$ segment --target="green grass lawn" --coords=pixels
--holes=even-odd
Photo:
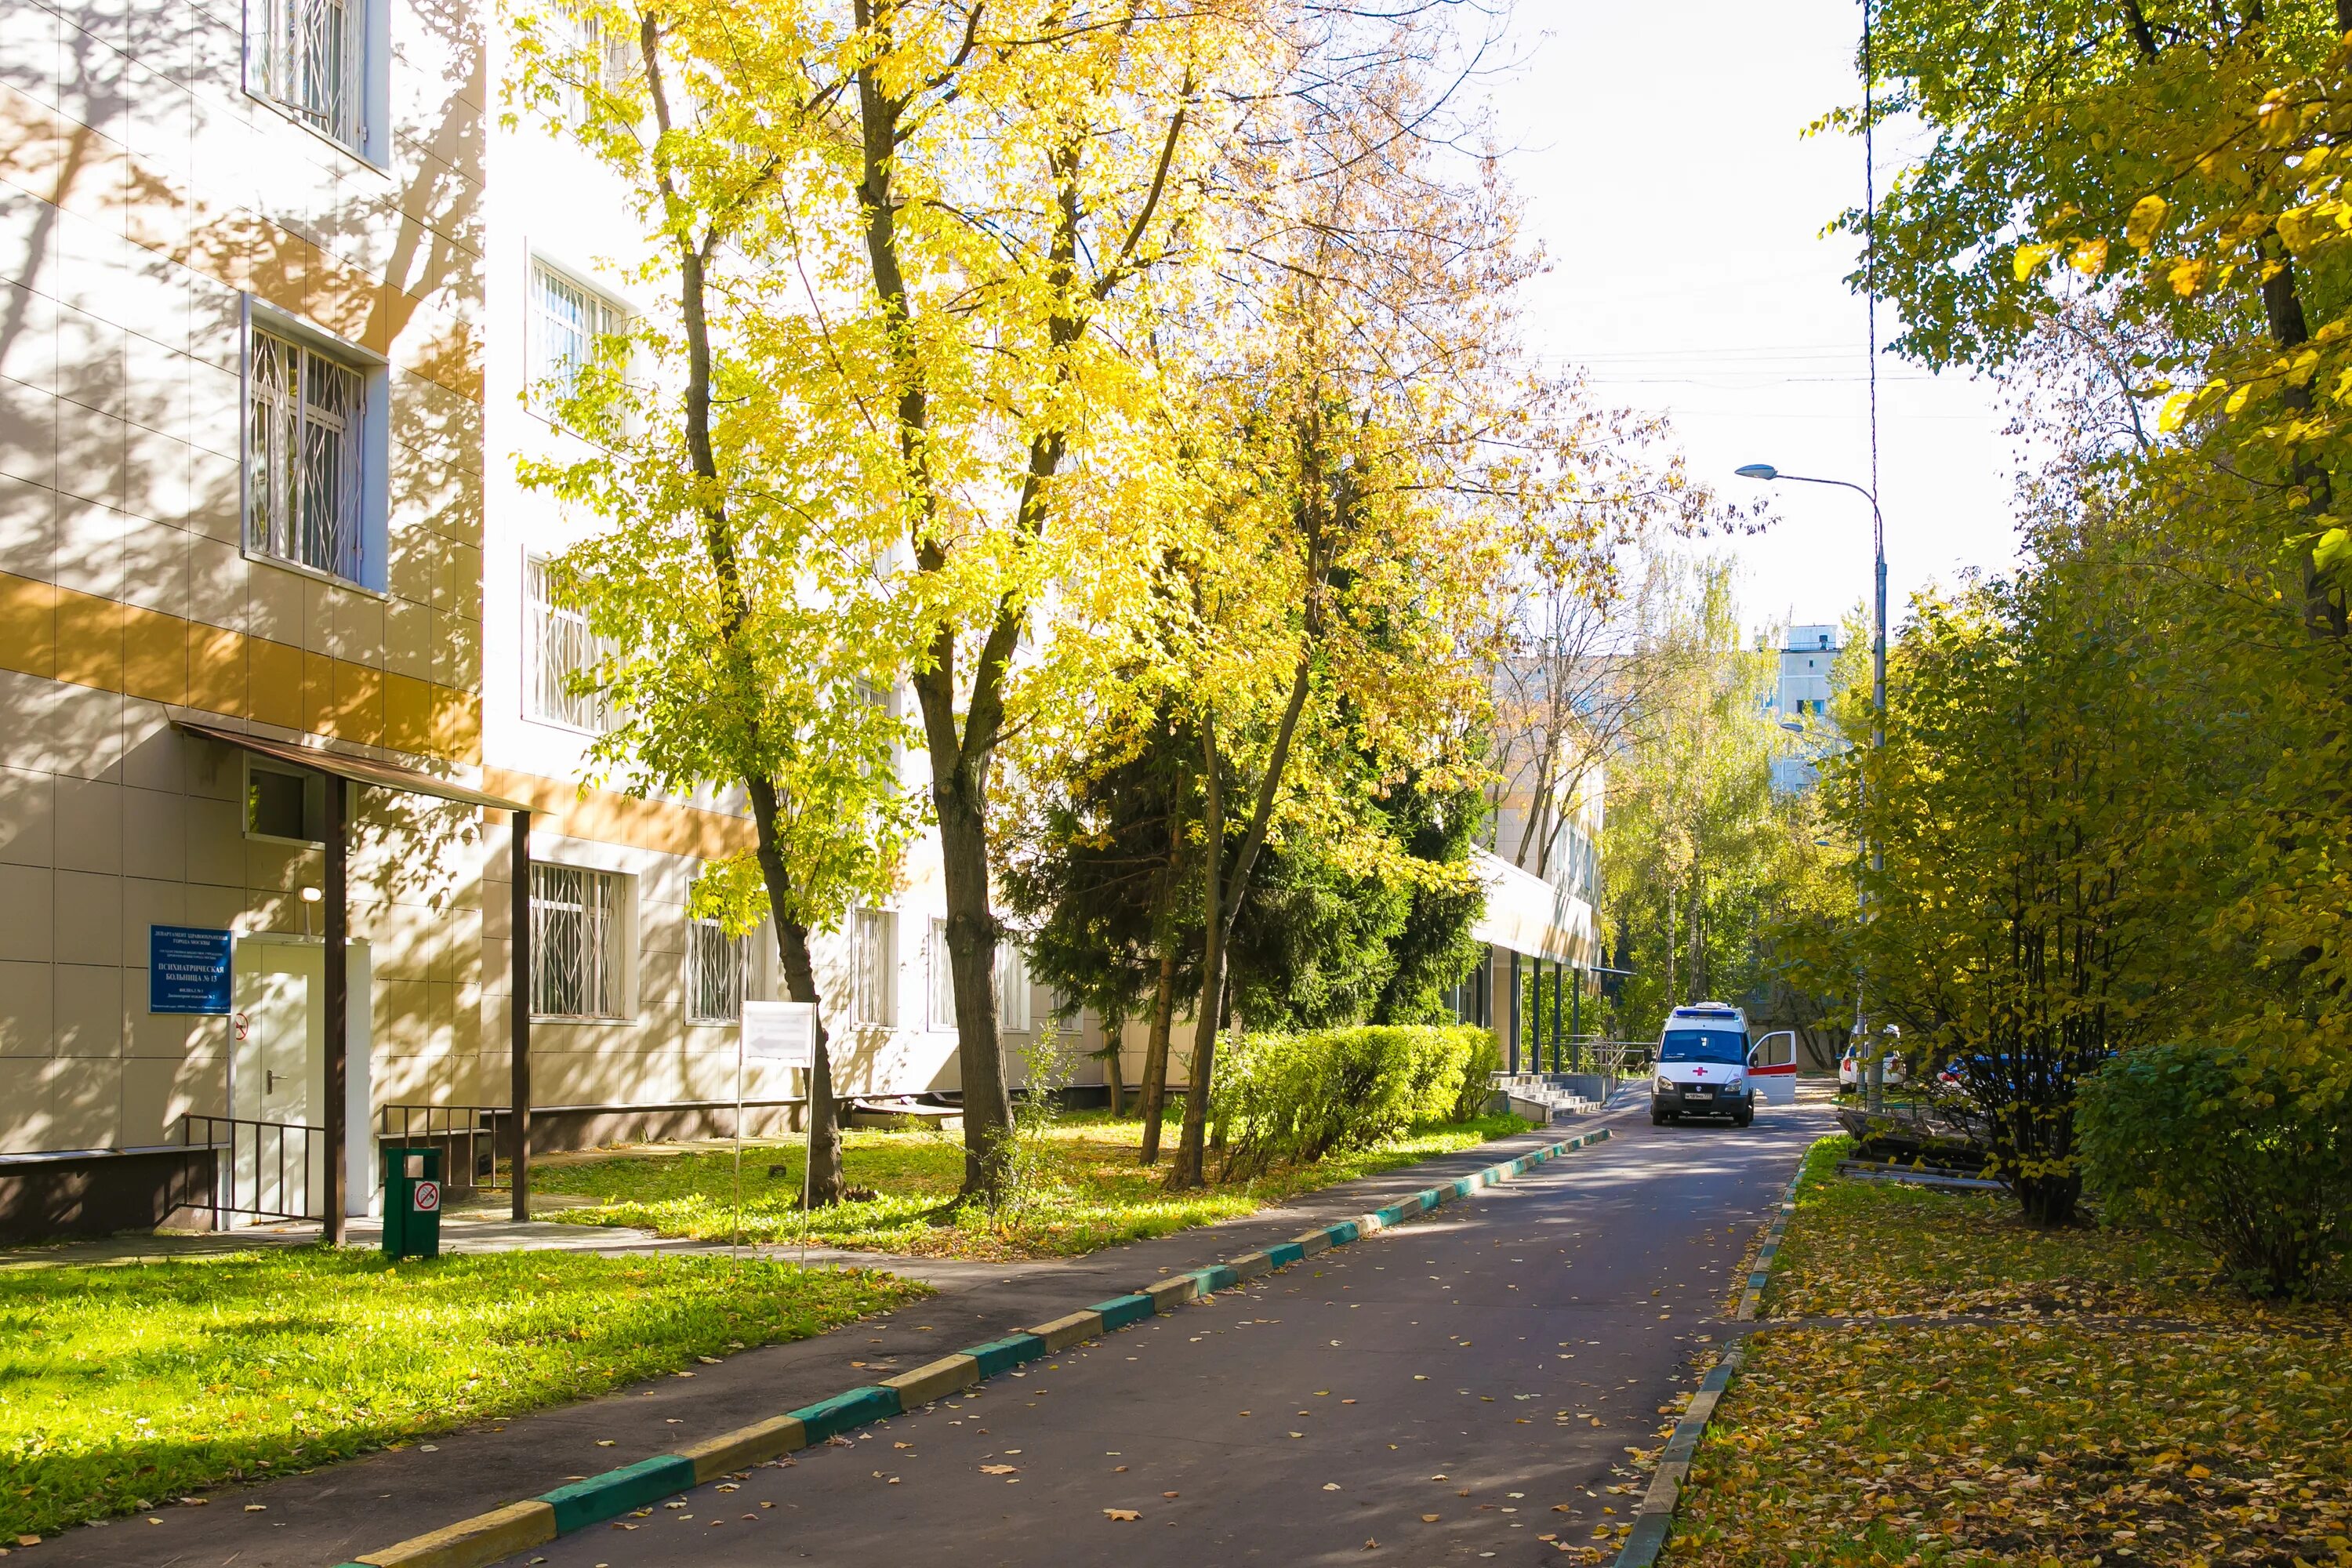
[[[2214,1283],[2211,1266],[2164,1237],[2088,1228],[2039,1233],[2017,1222],[2013,1199],[1854,1182],[1832,1174],[1843,1139],[1816,1147],[1764,1306],[1767,1316],[1801,1321],[1759,1332],[1699,1450],[1665,1562],[1717,1568],[1817,1564],[1843,1568],[2064,1564],[2352,1568],[2352,1311],[2339,1304],[2255,1306]],[[1818,1324],[1822,1314],[1862,1316],[1861,1324]],[[1870,1321],[1895,1315],[1929,1317],[1926,1322]]]
[[[1528,1124],[1509,1115],[1423,1128],[1372,1149],[1338,1153],[1310,1166],[1278,1170],[1250,1182],[1171,1194],[1160,1184],[1166,1166],[1139,1168],[1140,1122],[1094,1113],[1069,1114],[1035,1138],[1032,1176],[1017,1204],[992,1215],[974,1209],[939,1213],[961,1184],[963,1157],[960,1134],[917,1131],[856,1131],[845,1133],[844,1163],[848,1184],[876,1190],[877,1198],[821,1209],[805,1220],[812,1243],[897,1254],[992,1258],[1066,1256],[1241,1215],[1296,1194],[1396,1168],[1520,1131]],[[721,1152],[614,1157],[541,1167],[532,1173],[535,1190],[601,1198],[599,1206],[561,1210],[545,1216],[578,1224],[646,1226],[662,1235],[726,1240],[735,1233],[733,1155]],[[803,1154],[796,1142],[747,1144],[742,1162],[741,1230],[748,1240],[789,1242],[802,1237]]]
[[[383,1446],[588,1395],[762,1342],[803,1338],[929,1292],[886,1275],[697,1258],[604,1258],[529,1252],[384,1264],[379,1256],[302,1247],[178,1263],[0,1271],[0,1542],[164,1502],[210,1484],[289,1473]]]

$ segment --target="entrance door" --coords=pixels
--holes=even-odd
[[[237,1121],[233,1154],[235,1207],[250,1215],[289,1216],[320,1215],[325,1197],[323,946],[315,942],[246,938],[236,943],[235,971],[236,1019],[232,1062],[232,1115]]]

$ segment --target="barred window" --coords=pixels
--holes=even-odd
[[[362,447],[364,383],[359,373],[297,342],[257,330],[251,333],[247,492],[248,543],[255,552],[357,581],[363,568]]]
[[[582,65],[596,73],[597,84],[609,90],[622,88],[635,75],[640,64],[639,39],[625,26],[614,25],[599,15],[583,14],[574,16],[575,41]],[[575,82],[565,94],[566,119],[575,126],[589,120],[589,104],[583,83]]]
[[[686,959],[688,1022],[697,1024],[729,1025],[740,1023],[748,963],[748,938],[729,938],[719,921],[696,919],[688,923]]]
[[[572,867],[534,864],[531,868],[531,1005],[533,1015],[546,1017],[616,1018],[621,1013],[621,923],[625,904],[622,876]]]
[[[364,103],[365,0],[252,0],[251,68],[256,89],[324,135],[359,153],[367,150]]]
[[[590,672],[605,651],[603,643],[592,634],[584,612],[564,601],[555,589],[546,557],[525,556],[524,699],[526,714],[530,718],[593,731],[605,728],[608,711],[602,693],[574,689],[574,678]]]
[[[608,339],[622,330],[625,311],[600,295],[544,267],[534,265],[531,275],[529,376],[533,401],[542,413],[551,413],[557,404],[575,391],[583,373],[610,351]]]
[[[940,918],[929,921],[929,936],[927,949],[928,1002],[926,1026],[932,1030],[952,1029],[955,1026],[955,1007],[951,958],[947,941],[947,922]]]
[[[851,1016],[855,1023],[885,1026],[895,1023],[896,922],[893,912],[861,909],[855,913],[852,935],[853,989]]]
[[[1032,1029],[1031,984],[1024,953],[1015,945],[1002,942],[997,949],[994,973],[999,1026],[1001,1032],[1027,1033]]]

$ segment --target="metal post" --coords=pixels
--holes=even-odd
[[[1580,1024],[1580,1009],[1583,971],[1580,968],[1574,971],[1574,983],[1570,1003],[1571,1012],[1570,1033],[1574,1056],[1574,1070],[1580,1072],[1583,1068],[1583,1043]]]
[[[1517,950],[1512,950],[1509,970],[1510,988],[1507,1018],[1507,1070],[1515,1076],[1519,1072],[1521,1038],[1521,956]]]
[[[512,1143],[510,1154],[511,1217],[518,1223],[529,1220],[528,1150],[531,1098],[530,1075],[531,941],[530,855],[530,812],[510,812],[510,890],[511,900],[509,958],[510,1058],[510,1115]]]
[[[1568,966],[1565,961],[1555,963],[1551,1012],[1552,1072],[1562,1072],[1562,1034],[1561,1030],[1562,994],[1567,981]]]
[[[322,895],[325,921],[323,964],[326,1060],[323,1109],[326,1149],[324,1238],[328,1246],[341,1247],[346,1239],[345,1163],[348,1026],[349,1011],[346,787],[344,780],[331,774],[324,779],[324,865]]]

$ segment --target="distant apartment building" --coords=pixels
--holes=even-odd
[[[750,841],[748,816],[728,797],[653,802],[579,784],[603,714],[563,679],[592,652],[582,620],[548,593],[544,564],[583,524],[514,483],[514,458],[569,442],[531,395],[639,301],[610,269],[623,206],[582,154],[499,120],[496,9],[465,0],[12,1],[0,25],[0,1236],[116,1228],[203,1210],[230,1184],[247,1214],[320,1215],[332,1159],[352,1214],[370,1208],[375,1131],[424,1112],[499,1129],[524,1045],[536,1147],[731,1126],[742,1002],[776,994],[772,945],[688,920],[685,899],[699,866]],[[845,1089],[878,1094],[958,1087],[935,843],[911,855],[903,892],[823,939],[819,968]],[[1052,1009],[1009,949],[999,972],[1007,1046],[1034,1038]],[[754,1063],[745,1095],[769,1126],[801,1095],[798,1072]],[[347,919],[343,1025],[331,1028],[326,931]],[[514,825],[527,819],[530,876],[516,899]],[[516,973],[516,919],[527,920],[530,962]]]
[[[1829,703],[1832,696],[1832,671],[1843,646],[1840,626],[1791,624],[1780,653],[1778,680],[1768,709],[1775,721],[1783,724],[1800,724],[1815,732],[1828,724]],[[1818,783],[1818,751],[1775,758],[1772,763],[1772,787],[1780,794],[1801,794]]]

